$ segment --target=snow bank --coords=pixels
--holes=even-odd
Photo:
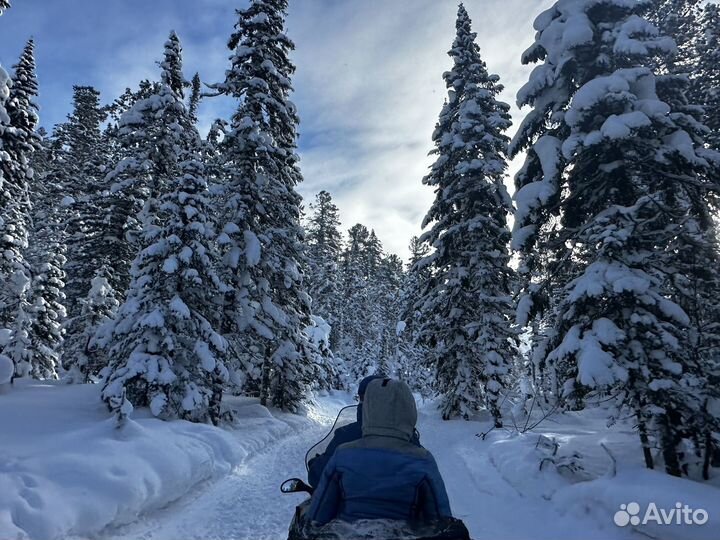
[[[441,421],[432,401],[420,407],[420,423],[421,441],[435,456],[447,487],[454,514],[465,521],[473,538],[498,538],[513,540],[607,540],[647,537],[664,540],[711,540],[717,538],[720,520],[720,490],[712,484],[718,484],[720,471],[715,470],[715,478],[707,483],[671,477],[660,470],[648,470],[643,466],[640,446],[632,426],[621,424],[608,428],[604,411],[595,410],[558,415],[546,420],[533,431],[523,434],[511,429],[493,429],[484,440],[476,435],[490,430],[492,424],[483,418],[478,421]],[[615,525],[615,514],[631,502],[639,503],[642,518],[651,502],[667,513],[679,503],[708,512],[709,520],[703,525],[662,525],[655,523],[621,526]],[[600,444],[608,448],[617,462],[616,472],[611,458]],[[520,429],[526,424],[518,420]]]
[[[252,399],[230,398],[227,405],[236,411],[235,431],[182,421],[164,422],[151,417],[148,411],[139,411],[119,430],[100,400],[98,386],[44,384],[16,380],[16,386],[0,398],[0,538],[50,540],[72,534],[83,536],[93,535],[110,524],[117,525],[134,521],[139,514],[160,508],[181,497],[200,484],[230,473],[235,466],[276,440],[305,428],[312,421],[303,417],[272,413]]]
[[[14,373],[14,364],[12,360],[8,357],[0,354],[0,386],[10,382]]]

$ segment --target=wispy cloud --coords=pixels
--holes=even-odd
[[[448,52],[455,34],[456,1],[442,0],[292,0],[287,31],[298,46],[293,58],[298,68],[294,82],[295,96],[302,120],[300,146],[305,182],[300,191],[309,200],[321,189],[331,191],[341,210],[345,229],[358,221],[376,230],[387,251],[405,255],[409,237],[420,232],[420,223],[433,197],[432,191],[420,183],[430,164],[431,135],[446,94],[441,74],[450,67]],[[227,66],[226,42],[235,21],[234,9],[246,3],[221,0],[125,0],[120,2],[29,0],[17,3],[0,21],[0,60],[6,67],[13,63],[27,36],[36,36],[45,126],[62,120],[68,112],[72,83],[97,85],[108,100],[143,78],[158,76],[156,64],[169,29],[177,30],[184,44],[187,77],[199,70],[205,81],[220,81]],[[516,91],[525,82],[529,70],[519,64],[520,54],[533,39],[532,19],[553,0],[467,0],[466,5],[490,70],[499,73],[506,88],[503,98],[513,105]],[[215,117],[229,114],[232,104],[223,99],[208,99],[201,108],[201,123],[206,127]]]

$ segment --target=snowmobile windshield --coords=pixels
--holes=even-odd
[[[309,470],[309,460],[317,454],[323,454],[333,438],[334,434],[337,429],[350,424],[357,420],[357,405],[349,405],[340,410],[329,432],[318,442],[309,449],[305,456],[305,460],[306,470]]]

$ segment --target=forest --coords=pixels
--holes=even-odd
[[[580,412],[600,414],[606,427],[630,423],[645,467],[674,476],[708,480],[720,462],[720,261],[718,226],[720,181],[720,6],[697,0],[559,0],[538,17],[521,62],[534,68],[516,97],[523,116],[513,128],[509,105],[500,100],[504,79],[485,63],[468,13],[461,3],[444,81],[448,92],[431,139],[433,163],[422,182],[435,196],[409,245],[408,261],[386,251],[369,222],[342,230],[340,212],[328,189],[305,202],[296,189],[303,179],[298,151],[298,127],[302,112],[292,103],[295,45],[285,32],[288,0],[252,0],[236,12],[235,31],[226,39],[230,58],[223,81],[208,81],[184,72],[181,36],[170,30],[154,80],[142,80],[119,96],[103,96],[92,86],[76,85],[67,119],[48,131],[40,127],[34,41],[30,38],[15,65],[0,67],[0,403],[26,380],[93,386],[118,427],[130,422],[137,410],[147,408],[154,418],[220,425],[234,419],[224,402],[245,396],[278,410],[301,414],[312,395],[335,390],[353,392],[360,378],[377,372],[406,382],[416,394],[436,401],[442,420],[490,418],[489,430],[502,430],[542,410],[545,417]],[[234,112],[201,134],[197,113],[200,103],[218,96],[234,100]],[[513,180],[507,177],[510,159],[523,163]],[[15,8],[0,0],[0,11]]]

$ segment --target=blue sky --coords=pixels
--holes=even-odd
[[[305,182],[299,190],[308,201],[321,189],[329,190],[340,208],[345,230],[358,221],[376,230],[387,251],[406,257],[409,237],[420,232],[421,222],[434,193],[420,182],[430,164],[431,134],[446,93],[441,74],[451,65],[447,53],[455,33],[456,0],[291,0],[287,31],[298,47],[293,58],[298,68],[294,81],[296,92],[293,98],[301,113],[300,151]],[[198,70],[205,82],[221,81],[229,53],[225,46],[235,21],[234,8],[247,5],[240,0],[12,0],[13,6],[0,20],[0,62],[6,69],[14,64],[26,40],[31,36],[36,40],[42,124],[49,128],[69,113],[72,84],[95,85],[102,93],[107,102],[143,78],[157,78],[157,62],[170,29],[177,31],[184,45],[186,77]],[[467,0],[465,4],[472,18],[480,46],[491,71],[498,72],[507,88],[504,99],[513,104],[515,93],[526,79],[530,69],[519,64],[520,53],[533,41],[532,21],[553,0]],[[227,115],[232,104],[218,98],[204,102],[200,121],[205,128],[214,117]]]

